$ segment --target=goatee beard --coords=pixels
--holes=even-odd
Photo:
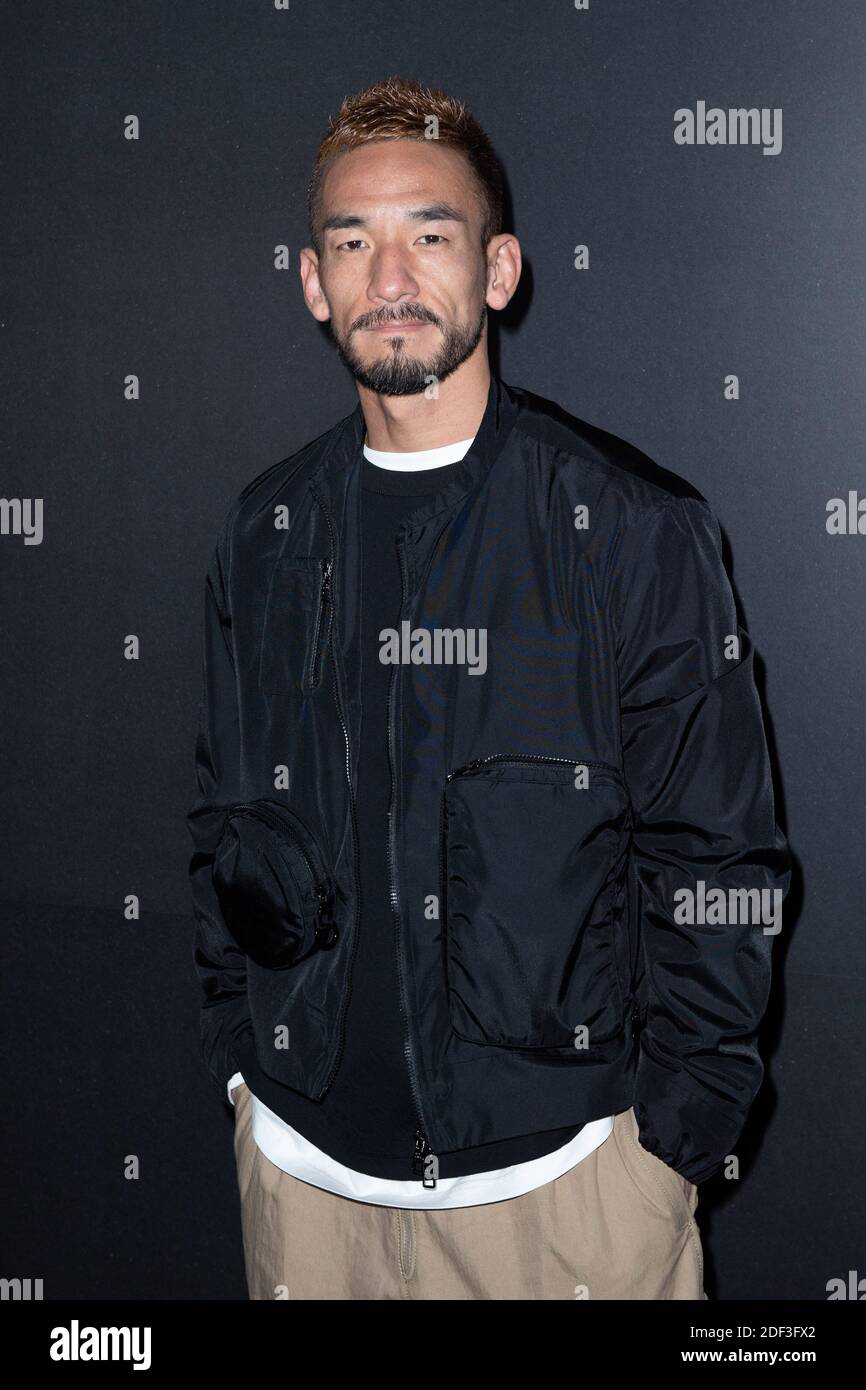
[[[380,361],[367,365],[332,332],[339,358],[349,370],[356,381],[377,394],[388,396],[403,396],[423,394],[433,382],[443,381],[470,357],[479,343],[486,321],[486,302],[474,328],[463,325],[443,328],[443,341],[436,354],[425,360],[414,357],[407,345],[412,336],[390,340],[388,354]],[[419,318],[406,315],[402,322],[417,322]],[[395,332],[399,327],[400,320],[395,320]],[[393,320],[383,319],[383,324]]]

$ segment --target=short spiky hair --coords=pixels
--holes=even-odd
[[[389,139],[425,139],[428,118],[432,116],[438,120],[438,140],[463,152],[469,162],[478,184],[484,210],[482,229],[482,249],[501,231],[503,210],[503,180],[501,167],[489,138],[465,106],[440,89],[427,87],[413,80],[392,76],[344,99],[319,147],[308,194],[308,212],[311,243],[318,256],[322,254],[319,228],[321,217],[321,196],[325,170],[334,157],[368,142]]]

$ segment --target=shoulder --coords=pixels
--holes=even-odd
[[[571,413],[555,402],[523,388],[510,388],[520,407],[515,424],[515,432],[536,455],[570,482],[605,502],[605,507],[627,512],[633,521],[638,516],[648,519],[650,514],[666,512],[674,503],[686,504],[681,510],[701,512],[710,508],[707,500],[687,478],[662,466],[635,444],[598,425],[593,424]]]
[[[234,538],[245,535],[254,536],[262,522],[268,530],[273,527],[273,509],[277,504],[289,506],[306,492],[309,480],[327,453],[350,425],[355,415],[354,410],[292,453],[272,464],[251,479],[232,500],[225,514],[217,545],[230,548]]]

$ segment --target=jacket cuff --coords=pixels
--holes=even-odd
[[[642,1052],[639,1063],[633,1106],[642,1146],[693,1183],[697,1184],[716,1174],[734,1151],[748,1113],[749,1105],[741,1106],[700,1091],[683,1071],[670,1071]]]
[[[202,1053],[212,1081],[222,1098],[226,1100],[226,1079],[242,1069],[241,1053],[244,1043],[253,1035],[253,1026],[245,998],[235,1001],[236,1016],[231,1020],[222,1019],[211,1010],[204,1008],[201,1012],[201,1031]]]

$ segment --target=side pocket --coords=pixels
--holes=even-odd
[[[232,1089],[232,1101],[236,1124],[250,1094],[249,1088],[245,1082],[241,1082]]]
[[[226,811],[225,823],[213,860],[213,882],[223,918],[236,943],[254,963],[271,971],[289,968],[317,949],[331,948],[339,938],[334,916],[334,889],[322,850],[305,824],[291,808],[266,797],[252,802],[236,803]]]
[[[640,1143],[637,1119],[633,1107],[615,1117],[615,1126],[620,1144],[620,1150],[633,1182],[646,1200],[664,1215],[687,1220],[692,1220],[698,1202],[698,1188],[691,1183],[688,1197],[679,1174]]]
[[[213,860],[214,888],[226,928],[246,956],[246,989],[256,1060],[268,1077],[319,1100],[334,1042],[334,1020],[345,988],[347,953],[341,949],[347,940],[345,902],[332,871],[325,845],[291,807],[267,797],[233,804],[225,812],[225,824]]]
[[[236,1166],[239,1191],[242,1204],[245,1200],[252,1180],[257,1157],[259,1153],[252,1131],[252,1097],[248,1087],[244,1084],[235,1089],[235,1106],[233,1144]]]
[[[625,872],[630,821],[630,802],[618,769],[608,764],[526,754],[481,758],[449,774],[443,794],[441,836],[447,985],[452,1029],[466,1041],[501,1047],[570,1049],[576,1060],[594,1055],[598,1047],[618,1036],[627,1022],[618,962],[622,957],[627,907]]]

